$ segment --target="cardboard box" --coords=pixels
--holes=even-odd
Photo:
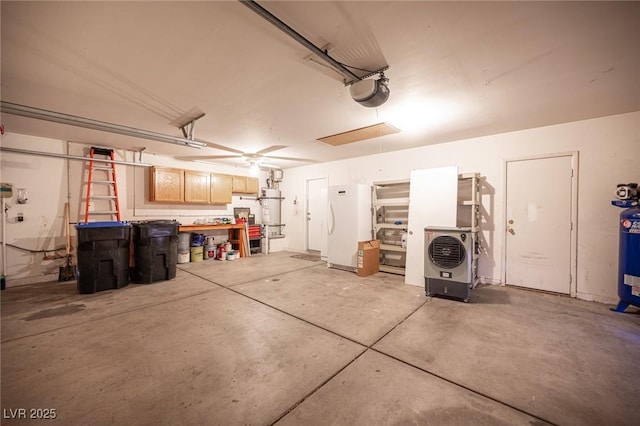
[[[362,241],[358,243],[357,268],[356,272],[358,276],[366,276],[374,274],[379,271],[379,264],[380,240],[371,240],[369,241]]]

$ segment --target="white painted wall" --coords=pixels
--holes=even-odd
[[[507,158],[577,150],[580,158],[578,204],[578,298],[612,303],[617,301],[617,220],[620,210],[609,205],[616,183],[640,181],[637,160],[640,156],[640,112],[626,114],[472,139],[285,170],[284,179],[280,186],[284,197],[282,212],[286,238],[271,241],[271,251],[286,249],[303,251],[305,247],[305,217],[293,204],[293,199],[305,200],[305,179],[328,177],[328,185],[337,185],[409,178],[410,170],[457,165],[461,173],[479,171],[484,178],[482,184],[482,241],[485,251],[479,260],[479,275],[489,282],[499,282],[501,273],[503,206],[503,161]],[[72,220],[77,220],[81,207],[79,186],[81,162],[2,152],[1,157],[0,181],[27,188],[30,202],[17,208],[15,198],[8,200],[7,242],[34,249],[49,249],[64,245],[63,209],[67,194],[67,163],[70,163]],[[232,205],[225,210],[196,206],[171,206],[148,203],[148,182],[145,170],[119,166],[118,175],[124,220],[174,218],[185,224],[212,215],[232,214]],[[41,255],[33,255],[8,248],[7,286],[56,278],[61,261],[44,261]],[[1,141],[2,145],[38,151],[67,152],[67,142],[13,134],[4,134]],[[182,162],[169,158],[145,154],[142,160],[151,164],[235,174],[249,174],[247,169]],[[259,219],[259,210],[257,202],[240,200],[234,195],[234,206],[249,206]],[[69,153],[83,155],[88,147],[80,144],[69,144]],[[11,222],[19,210],[25,214],[25,223]],[[132,160],[134,153],[117,151],[118,158]],[[262,187],[266,177],[263,173],[260,178]],[[544,179],[544,175],[531,178]]]
[[[15,195],[6,201],[8,205],[6,229],[7,243],[34,250],[49,250],[65,246],[64,227],[64,205],[69,195],[71,221],[76,222],[84,218],[85,172],[85,162],[13,153],[1,152],[0,182],[12,183],[14,188],[26,188],[29,196],[28,204],[17,205]],[[131,221],[165,219],[175,219],[184,224],[190,224],[199,219],[233,215],[233,207],[249,207],[256,216],[256,221],[260,222],[260,207],[258,201],[242,199],[239,195],[234,195],[232,204],[215,206],[183,205],[173,205],[149,202],[149,170],[145,168],[118,165],[116,169],[121,206],[122,220]],[[12,286],[42,281],[57,280],[59,269],[64,260],[43,260],[43,253],[31,253],[7,247],[7,269],[5,273],[7,286]],[[90,145],[8,133],[1,138],[1,146],[31,150],[83,156],[88,156]],[[248,168],[187,162],[150,154],[143,154],[143,162],[147,164],[238,175],[250,175]],[[134,152],[115,150],[117,160],[134,161]],[[227,231],[210,232],[218,241],[227,240]],[[267,172],[261,172],[259,178],[260,186],[266,186]],[[24,213],[24,222],[18,223],[15,219],[18,212]],[[71,226],[72,244],[75,248],[75,227]]]
[[[616,183],[637,182],[640,178],[637,162],[640,155],[640,112],[626,114],[489,136],[418,148],[285,170],[281,189],[285,198],[282,209],[283,222],[287,224],[287,236],[283,244],[291,250],[304,250],[304,215],[294,215],[293,198],[305,199],[305,179],[328,176],[329,185],[360,183],[370,184],[375,181],[409,179],[410,170],[457,165],[461,173],[480,172],[483,177],[481,190],[482,240],[484,251],[479,260],[479,274],[485,281],[497,283],[501,280],[503,221],[503,163],[504,159],[558,152],[579,150],[578,237],[578,261],[577,294],[579,298],[613,303],[617,301],[617,220],[620,210],[610,205]],[[545,179],[545,176],[532,176],[531,179]]]
[[[0,171],[0,181],[12,184],[14,196],[6,199],[6,243],[33,250],[52,249],[65,246],[64,229],[64,206],[66,201],[68,182],[63,160],[45,157],[26,156],[1,152]],[[7,270],[3,271],[7,279],[7,287],[15,284],[13,278],[33,277],[34,282],[49,280],[53,273],[58,274],[59,266],[63,264],[61,260],[44,260],[45,253],[34,254],[7,246]],[[6,146],[37,151],[47,151],[64,155],[64,144],[46,139],[4,134],[1,140],[2,147]],[[25,188],[29,196],[26,204],[18,204],[16,200],[16,188]],[[23,212],[24,222],[18,222],[17,218],[19,212]]]

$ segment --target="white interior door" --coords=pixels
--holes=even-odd
[[[456,226],[457,214],[458,168],[454,166],[411,171],[409,202],[407,243],[405,275],[405,283],[418,286],[424,286],[424,228],[428,226]]]
[[[326,256],[327,232],[326,226],[327,224],[327,178],[307,179],[306,221],[307,219],[307,250],[313,250],[320,251],[322,256]]]
[[[572,155],[530,159],[506,162],[505,282],[507,284],[567,294],[571,293],[572,223]]]

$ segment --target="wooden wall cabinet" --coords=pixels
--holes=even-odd
[[[184,183],[185,187],[184,192],[184,201],[190,203],[209,203],[210,197],[210,174],[207,172],[203,172],[184,170]]]
[[[219,174],[211,174],[207,172],[177,169],[155,166],[150,168],[150,182],[149,201],[172,203],[208,204],[232,204],[232,193],[251,194],[259,194],[259,180],[253,177]]]
[[[219,174],[210,174],[210,202],[213,204],[228,204],[232,203],[232,186],[233,176],[229,175]]]
[[[232,192],[235,193],[246,193],[247,188],[247,184],[246,177],[242,176],[232,176]]]
[[[254,194],[258,194],[259,190],[259,183],[258,178],[251,177],[247,177],[247,193]]]
[[[256,194],[259,192],[259,188],[258,179],[253,177],[241,176],[232,176],[232,193]]]
[[[150,201],[156,201],[174,203],[180,203],[184,202],[184,170],[171,168],[159,167],[150,167],[150,190],[149,195]]]

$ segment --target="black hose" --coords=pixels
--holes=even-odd
[[[8,243],[6,243],[6,247],[7,246],[24,251],[32,253],[44,253],[57,251],[66,249],[66,246],[61,247],[53,249],[43,250],[33,250]],[[1,242],[0,242],[1,245],[3,243]]]

